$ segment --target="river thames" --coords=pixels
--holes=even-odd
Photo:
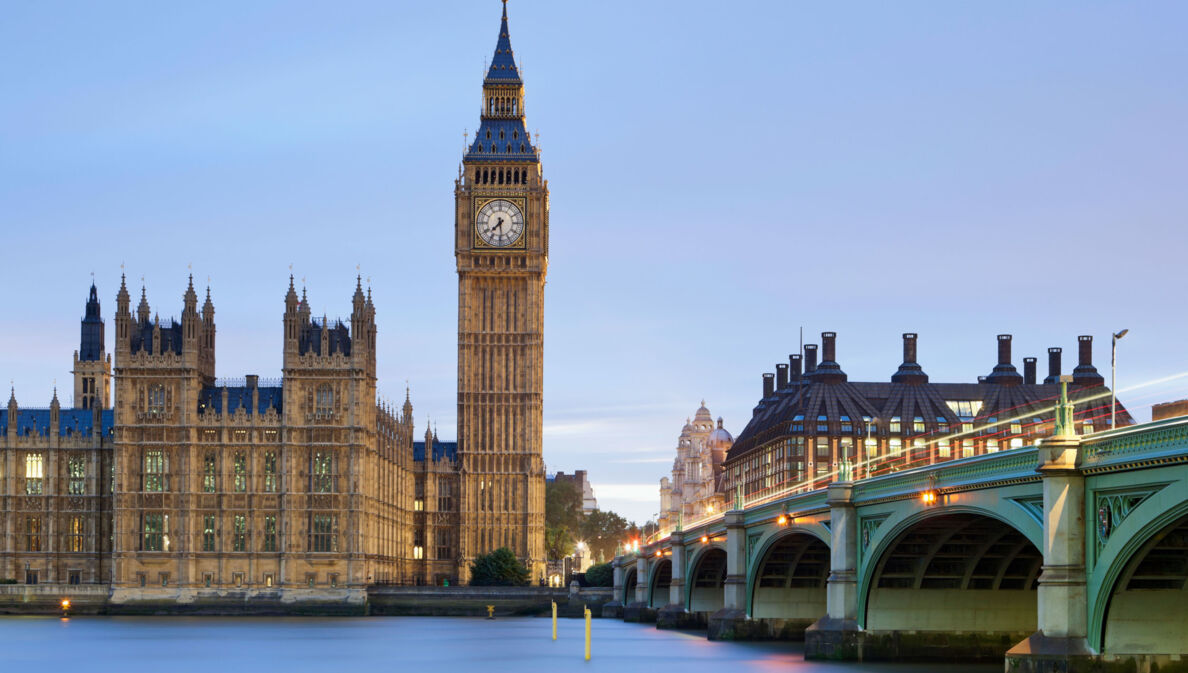
[[[484,672],[581,670],[627,673],[668,670],[681,673],[793,670],[805,673],[863,671],[949,673],[959,671],[999,671],[1002,666],[825,663],[803,661],[801,644],[708,642],[702,634],[658,630],[653,627],[610,620],[593,620],[593,660],[583,662],[583,621],[559,619],[558,640],[552,642],[548,618],[502,618],[491,621],[473,618],[378,617],[370,618],[78,617],[64,619],[45,617],[0,617],[0,649],[5,671],[45,670],[214,672],[263,671],[362,671],[423,670]]]

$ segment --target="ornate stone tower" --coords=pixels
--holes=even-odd
[[[84,317],[81,322],[80,349],[74,353],[74,406],[83,409],[105,409],[110,407],[111,357],[105,353],[105,331],[96,287],[92,283]]]
[[[496,51],[483,83],[481,125],[463,160],[461,175],[456,181],[456,257],[459,280],[458,371],[458,446],[461,474],[459,573],[465,580],[473,557],[504,546],[510,549],[530,567],[534,577],[543,577],[545,563],[544,540],[544,474],[542,458],[543,294],[547,269],[549,201],[538,152],[524,126],[524,87],[511,49],[505,1]]]

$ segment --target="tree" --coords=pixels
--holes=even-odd
[[[608,562],[591,566],[587,570],[585,574],[586,581],[588,585],[598,587],[608,587],[613,586],[613,569],[612,564]]]
[[[613,512],[605,512],[596,509],[584,518],[579,529],[579,535],[587,544],[591,551],[591,558],[612,558],[619,544],[628,538],[629,524],[624,518]]]
[[[546,527],[564,528],[572,534],[577,532],[583,518],[582,495],[573,483],[562,481],[554,481],[546,483]]]
[[[510,549],[503,547],[487,554],[477,556],[471,566],[470,586],[524,586],[528,584],[529,572],[525,565],[518,560]]]
[[[546,553],[549,560],[559,560],[573,553],[574,545],[574,540],[569,530],[563,527],[547,527],[545,534]]]

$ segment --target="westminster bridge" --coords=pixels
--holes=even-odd
[[[751,500],[712,519],[699,521],[614,560],[614,600],[603,615],[656,623],[659,628],[707,627],[710,639],[804,638],[806,658],[861,659],[1000,659],[1006,653],[1008,670],[1151,670],[1188,670],[1188,416],[1081,436],[1063,431],[1032,446],[852,482],[836,481],[824,489]]]

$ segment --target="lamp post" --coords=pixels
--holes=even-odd
[[[1120,331],[1112,334],[1111,349],[1111,429],[1116,428],[1116,360],[1117,342],[1121,339],[1128,333],[1128,329],[1124,329]]]

